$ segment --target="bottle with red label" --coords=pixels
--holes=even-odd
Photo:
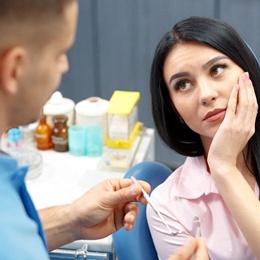
[[[52,135],[53,149],[56,151],[60,152],[64,152],[68,151],[68,124],[67,126],[68,117],[65,115],[56,115],[58,116],[54,116],[53,119],[54,126],[52,130]]]

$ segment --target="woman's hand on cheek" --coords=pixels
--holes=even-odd
[[[245,147],[250,139],[254,133],[255,129],[255,123],[258,107],[254,90],[252,83],[249,77],[248,73],[244,73],[240,76],[238,85],[234,86],[231,92],[227,108],[225,117],[222,123],[216,133],[213,139],[209,152],[208,157],[208,161],[210,168],[214,167],[218,167],[221,165],[225,166],[227,164],[231,166],[236,166],[237,157]]]

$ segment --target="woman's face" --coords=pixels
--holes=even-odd
[[[202,142],[212,139],[221,123],[224,119],[229,97],[232,89],[238,82],[239,76],[243,73],[242,69],[226,56],[220,52],[206,45],[194,42],[177,44],[168,55],[165,61],[163,70],[164,72],[164,78],[170,94],[171,99],[182,120],[194,131],[201,136]]]

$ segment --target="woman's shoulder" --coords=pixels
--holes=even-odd
[[[184,163],[173,171],[171,175],[162,183],[155,188],[152,193],[152,196],[157,196],[161,197],[162,195],[163,194],[167,196],[169,195],[166,193],[170,193],[171,195],[175,194],[175,191],[179,189],[178,188],[179,184],[184,182],[187,183],[193,183],[193,181],[197,181],[197,173],[201,174],[204,171],[206,171],[206,167],[204,158],[205,157],[202,156],[198,157],[187,157]]]

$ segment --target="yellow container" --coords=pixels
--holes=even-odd
[[[122,91],[116,90],[113,94],[109,102],[109,105],[106,111],[107,119],[107,134],[106,143],[108,147],[117,148],[123,148],[127,149],[131,148],[132,143],[135,137],[135,136],[139,134],[140,126],[142,125],[138,121],[138,102],[140,98],[140,92]]]

